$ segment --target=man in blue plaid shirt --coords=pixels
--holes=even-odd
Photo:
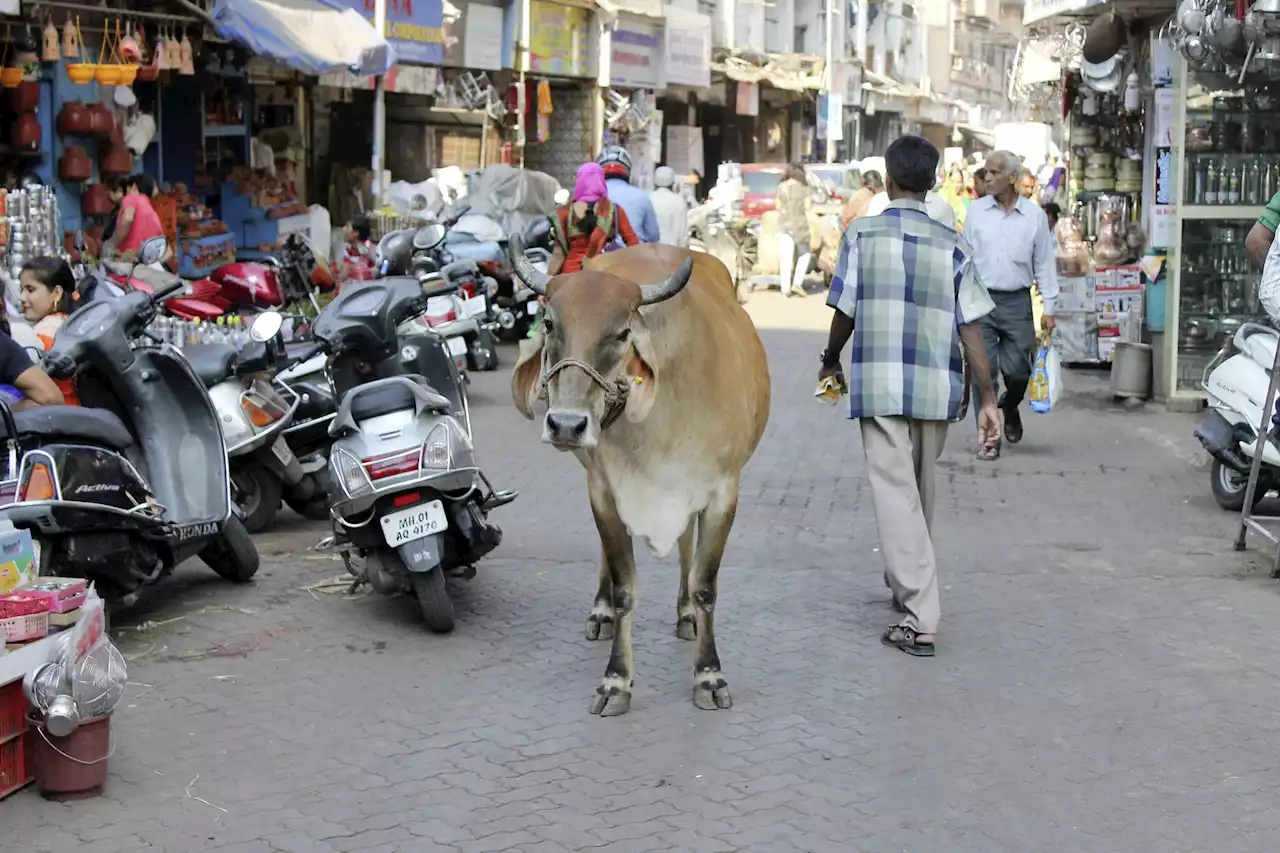
[[[852,357],[847,383],[851,404],[850,417],[859,421],[886,568],[885,578],[902,619],[885,630],[881,640],[916,656],[932,656],[940,615],[936,562],[930,534],[935,492],[934,465],[944,446],[949,422],[959,418],[965,383],[961,345],[979,389],[979,442],[986,447],[999,440],[999,420],[987,353],[977,321],[993,309],[993,303],[974,266],[969,245],[959,232],[929,217],[923,200],[933,185],[940,155],[933,145],[922,137],[905,135],[886,150],[887,189],[891,202],[883,214],[856,219],[844,234],[827,304],[835,310],[819,377],[843,379],[839,353],[852,335]]]

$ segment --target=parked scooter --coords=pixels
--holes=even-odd
[[[1206,368],[1202,384],[1207,393],[1210,412],[1194,433],[1204,447],[1215,458],[1210,473],[1212,494],[1222,508],[1233,511],[1240,511],[1244,504],[1248,477],[1255,450],[1258,425],[1264,421],[1263,407],[1280,337],[1276,330],[1255,323],[1245,323],[1225,343]],[[1264,455],[1254,499],[1255,507],[1271,490],[1280,488],[1280,451],[1274,439],[1264,443]]]
[[[290,364],[276,374],[274,381],[288,397],[296,398],[298,404],[291,421],[284,429],[283,436],[289,448],[296,457],[306,479],[315,482],[315,490],[287,490],[283,498],[293,511],[309,520],[329,519],[325,490],[329,452],[333,439],[329,434],[329,427],[336,414],[337,401],[326,371],[326,359],[323,353],[309,354],[315,350],[312,342],[286,344],[285,351]]]
[[[56,379],[75,377],[80,407],[49,406],[15,413],[0,404],[0,416],[9,445],[6,485],[15,491],[15,502],[0,507],[0,516],[33,533],[39,569],[92,579],[105,598],[133,600],[142,586],[157,581],[183,560],[196,555],[225,579],[243,583],[253,577],[260,563],[253,541],[231,505],[227,462],[217,413],[187,361],[172,347],[143,340],[160,301],[183,286],[178,279],[152,296],[137,291],[85,304],[66,319],[45,359],[46,370]],[[141,263],[156,263],[167,250],[163,237],[145,241],[140,252]]]
[[[313,333],[329,357],[329,371],[341,403],[329,431],[335,438],[330,454],[328,493],[336,534],[323,545],[339,548],[351,574],[385,594],[413,592],[428,630],[445,634],[454,628],[454,613],[444,576],[473,577],[475,563],[501,543],[501,529],[488,520],[488,512],[517,498],[515,492],[495,492],[475,462],[465,390],[445,343],[433,329],[409,336],[397,335],[398,327],[424,312],[430,299],[456,289],[456,284],[426,275],[386,277],[343,292],[318,316]],[[441,226],[428,225],[419,244],[439,242]]]
[[[277,370],[277,354],[284,344],[278,340],[283,319],[276,311],[258,314],[250,329],[250,341],[241,351],[229,344],[217,343],[189,345],[182,352],[207,390],[219,415],[230,466],[233,499],[243,512],[245,526],[251,534],[268,528],[284,497],[303,506],[323,492],[319,475],[309,476],[287,442],[285,432],[301,402],[299,396],[285,394],[267,378]]]

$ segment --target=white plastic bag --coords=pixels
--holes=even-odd
[[[1062,372],[1060,355],[1048,340],[1043,340],[1037,352],[1028,391],[1032,411],[1038,413],[1049,413],[1058,399],[1062,388]]]

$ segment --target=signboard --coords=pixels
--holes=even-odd
[[[685,11],[675,6],[668,5],[663,7],[666,19],[665,36],[665,80],[668,85],[680,85],[707,89],[710,85],[711,21],[707,15]]]
[[[657,89],[661,86],[662,42],[662,26],[641,22],[635,19],[620,17],[613,30],[610,75],[611,85],[628,88]]]
[[[464,25],[463,65],[468,68],[480,70],[496,70],[502,68],[504,17],[503,7],[487,6],[470,3],[467,7]]]
[[[385,36],[395,51],[399,62],[422,65],[440,65],[444,55],[443,0],[387,0]],[[335,5],[356,10],[362,14],[372,23],[374,19],[375,0],[334,0]]]
[[[562,5],[544,0],[533,0],[530,4],[530,69],[537,73],[571,77],[589,77],[594,72],[592,58],[592,12],[579,7]]]
[[[1078,14],[1093,8],[1106,5],[1110,0],[1026,0],[1023,7],[1022,23],[1024,27],[1056,16]]]

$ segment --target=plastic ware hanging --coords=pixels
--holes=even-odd
[[[78,28],[73,23],[69,14],[62,30],[61,54],[63,58],[70,59],[79,58],[81,55],[81,41],[79,37]]]
[[[58,30],[49,18],[43,31],[42,46],[42,62],[58,62],[62,56]]]

